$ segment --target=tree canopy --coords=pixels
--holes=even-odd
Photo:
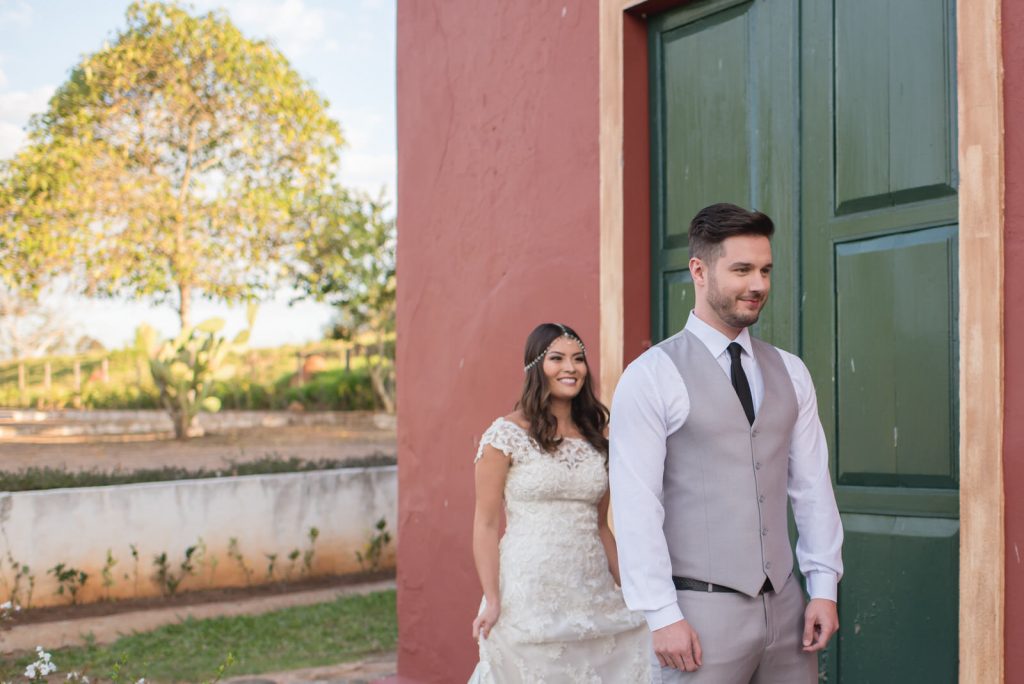
[[[342,142],[340,127],[327,113],[328,104],[270,43],[246,39],[222,12],[194,16],[176,3],[134,2],[126,12],[127,25],[107,46],[83,58],[53,97],[46,112],[31,119],[28,146],[0,169],[0,278],[25,289],[55,274],[71,274],[86,294],[155,298],[176,303],[185,329],[190,325],[189,304],[194,293],[232,303],[258,296],[277,286],[302,248],[302,227],[315,221],[305,214],[319,204],[316,198],[331,182]]]
[[[373,336],[375,353],[368,365],[375,391],[388,411],[393,412],[395,408],[393,346],[387,340],[395,330],[396,276],[396,248],[397,236],[395,220],[386,215],[388,205],[383,198],[375,198],[364,193],[335,186],[334,190],[315,198],[316,205],[304,213],[311,219],[300,226],[303,236],[299,253],[300,268],[296,270],[295,286],[315,299],[333,304],[338,310],[331,335],[351,339],[359,334]]]
[[[349,334],[368,329],[383,332],[393,331],[396,288],[396,228],[394,219],[386,216],[388,205],[385,199],[335,185],[331,192],[322,194],[314,199],[316,204],[303,213],[309,218],[301,224],[302,238],[298,255],[300,265],[295,280],[295,287],[316,299],[337,306],[344,314]]]

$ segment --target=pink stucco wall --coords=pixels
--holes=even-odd
[[[1024,4],[1014,0],[1002,0],[1002,30],[1004,69],[1005,180],[1004,291],[1004,377],[1005,381],[1004,408],[1004,463],[1006,559],[1005,625],[1006,683],[1024,683],[1024,651],[1018,646],[1024,642],[1024,512],[1024,422],[1024,267],[1024,123]]]
[[[551,320],[569,323],[583,335],[591,359],[598,359],[598,3],[588,0],[553,2],[510,2],[495,0],[401,0],[398,4],[398,258],[399,550],[399,675],[403,681],[464,682],[477,659],[470,624],[481,596],[470,549],[473,504],[473,458],[479,436],[495,417],[509,412],[519,392],[523,342],[534,324]]]

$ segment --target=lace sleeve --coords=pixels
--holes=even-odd
[[[516,450],[517,436],[514,431],[518,429],[503,418],[497,418],[481,437],[474,461],[474,464],[482,458],[484,447],[489,445],[500,451],[511,459],[516,460]]]

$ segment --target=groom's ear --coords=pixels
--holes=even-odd
[[[691,257],[689,261],[689,269],[694,285],[698,287],[704,287],[706,283],[707,272],[706,271],[706,264],[700,259],[696,257]]]

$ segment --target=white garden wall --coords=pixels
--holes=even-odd
[[[32,606],[69,602],[67,597],[55,594],[58,584],[49,569],[60,563],[85,571],[90,576],[79,596],[79,602],[161,594],[161,586],[153,580],[155,555],[166,552],[173,571],[177,573],[186,548],[203,539],[206,554],[196,559],[196,573],[183,581],[181,590],[254,584],[304,575],[302,554],[310,548],[309,529],[319,528],[309,575],[321,575],[359,571],[356,552],[364,550],[378,520],[384,519],[393,538],[384,555],[384,566],[393,566],[397,520],[397,468],[393,466],[96,487],[8,493],[0,493],[0,603],[9,597],[15,576],[9,559],[28,566],[35,580]],[[104,588],[102,575],[109,548],[117,563],[110,572],[114,584]],[[234,537],[248,573],[228,551]],[[268,554],[278,554],[273,578],[268,576]],[[27,601],[28,577],[21,579],[21,604]],[[296,548],[301,554],[293,565],[286,558]],[[131,555],[131,544],[139,550],[137,566]]]

